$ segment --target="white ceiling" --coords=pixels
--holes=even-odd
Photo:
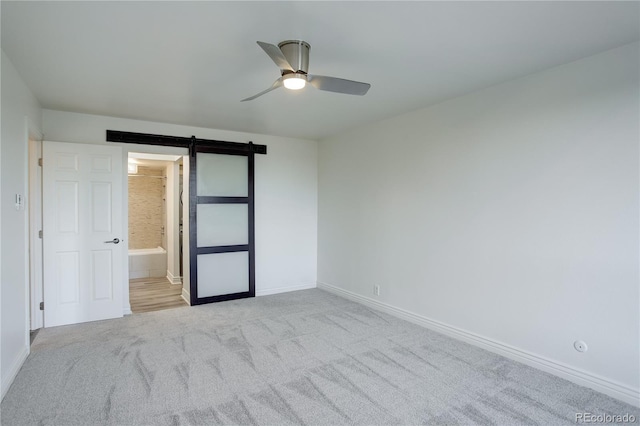
[[[182,158],[182,156],[176,155],[158,154],[148,153],[128,152],[128,158],[133,162],[139,164],[144,164],[145,161],[157,162],[163,164],[163,166],[173,162]]]
[[[640,39],[640,2],[142,2],[1,2],[2,47],[44,108],[284,136],[319,139],[365,123],[386,118],[514,78],[577,59]],[[372,87],[365,97],[322,92],[309,87],[297,93],[279,89],[251,102],[239,103],[242,99],[265,89],[280,75],[277,68],[255,42],[259,40],[275,44],[286,39],[303,39],[311,44],[310,72],[372,83]]]

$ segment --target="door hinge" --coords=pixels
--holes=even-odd
[[[38,236],[41,240],[43,237],[43,231],[41,230],[39,231],[38,232]]]
[[[38,165],[42,167],[43,165],[43,160],[44,159],[40,158],[38,160]]]
[[[40,302],[39,307],[40,310],[44,310],[44,302]]]

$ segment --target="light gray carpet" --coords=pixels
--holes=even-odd
[[[317,289],[270,296],[135,315],[127,318],[41,330],[34,341],[32,352],[1,405],[2,425],[71,425],[115,424],[122,425],[244,424],[278,425],[287,424],[507,424],[575,424],[575,413],[632,414],[640,419],[640,410],[593,391]]]

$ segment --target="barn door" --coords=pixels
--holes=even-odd
[[[254,149],[236,149],[229,147],[201,146],[195,143],[190,146],[190,289],[191,305],[195,305],[255,296],[254,209]]]

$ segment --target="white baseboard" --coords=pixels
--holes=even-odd
[[[168,269],[166,272],[166,277],[168,281],[172,284],[177,285],[182,285],[182,277],[180,276],[174,276]]]
[[[182,289],[181,296],[189,305],[191,304],[190,301],[190,292],[188,291],[183,287]]]
[[[132,315],[132,311],[130,305],[126,305],[123,310],[123,314],[124,316],[128,315]]]
[[[256,291],[256,296],[263,296],[276,294],[288,292],[292,291],[303,290],[307,289],[316,288],[316,283],[312,283],[310,284],[306,284],[294,286],[281,287]]]
[[[29,354],[29,347],[30,346],[26,345],[22,347],[20,352],[6,375],[2,377],[1,384],[1,398],[0,400],[4,398],[6,394]]]
[[[640,408],[640,390],[631,388],[625,385],[585,371],[509,345],[414,313],[340,288],[323,282],[317,282],[318,288],[335,294],[413,323],[474,345],[516,361],[552,374],[582,386],[587,387]]]

